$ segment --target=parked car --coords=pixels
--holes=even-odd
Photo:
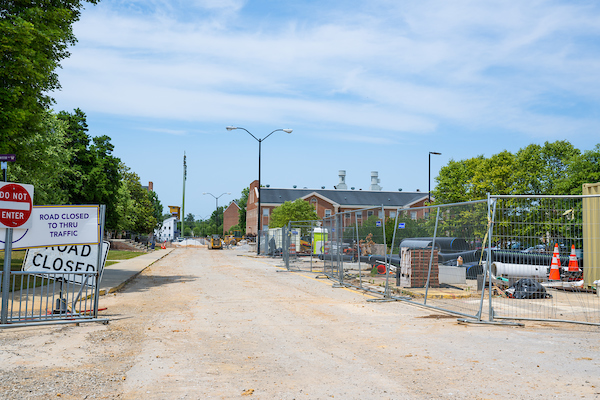
[[[547,250],[546,245],[542,244],[538,244],[540,245],[532,246],[522,251],[525,253],[543,253],[547,252]]]

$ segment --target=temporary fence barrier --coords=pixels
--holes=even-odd
[[[79,272],[75,273],[55,272],[46,272],[42,274],[33,272],[13,271],[11,275],[11,285],[7,293],[8,299],[6,313],[6,321],[2,327],[14,327],[30,325],[69,323],[87,321],[98,321],[97,316],[98,305],[95,287],[91,285],[74,283],[79,280],[90,281],[95,278],[96,272]],[[107,321],[104,318],[101,322]]]
[[[600,195],[582,196],[488,196],[487,200],[441,205],[429,205],[409,209],[385,210],[383,206],[338,213],[311,226],[312,270],[318,270],[341,286],[350,286],[382,295],[382,300],[400,300],[414,303],[466,317],[468,321],[504,323],[508,320],[529,320],[560,321],[600,326],[600,301],[598,286],[600,282]],[[288,270],[301,269],[297,250],[291,251],[292,239],[284,243],[283,254]],[[300,225],[292,221],[287,227],[290,238]]]
[[[283,232],[285,239],[283,249],[283,256],[285,265],[288,271],[322,272],[322,263],[319,263],[318,255],[322,253],[321,221],[316,221],[311,220],[307,221],[290,221]]]
[[[5,244],[5,260],[4,269],[0,274],[1,279],[0,292],[2,300],[0,311],[0,328],[8,328],[28,326],[88,322],[97,322],[108,323],[108,318],[98,318],[99,287],[103,270],[103,261],[102,240],[98,245],[96,267],[93,272],[79,271],[75,272],[53,271],[11,271],[8,254],[12,251],[12,229],[7,229]],[[99,207],[99,238],[103,238],[106,207],[103,205]]]
[[[377,284],[375,276],[385,276],[385,281],[389,283],[390,275],[390,269],[382,266],[388,265],[388,258],[386,240],[385,211],[383,207],[371,207],[339,213],[323,220],[322,226],[323,242],[323,252],[318,256],[323,262],[323,272],[329,277],[336,280],[343,286],[352,286],[364,290],[380,293],[387,293],[388,288],[387,284]]]
[[[260,255],[270,256],[275,257],[282,257],[283,252],[284,238],[284,228],[268,228],[260,231],[256,239],[260,241]]]
[[[600,325],[600,298],[597,294],[600,277],[600,245],[600,196],[491,196],[491,202],[494,208],[491,256],[492,295],[491,308],[495,319],[558,321],[585,324]]]

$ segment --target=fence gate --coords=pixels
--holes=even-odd
[[[308,220],[310,221],[290,221],[284,232],[285,240],[283,255],[286,268],[291,271],[323,272],[322,263],[319,263],[318,255],[322,253],[321,246],[321,221]]]
[[[600,298],[597,293],[600,276],[600,196],[591,196],[490,196],[495,209],[493,215],[493,230],[491,255],[492,297],[493,318],[500,319],[555,321],[595,325],[600,325]]]

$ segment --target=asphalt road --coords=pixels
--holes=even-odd
[[[147,269],[118,293],[102,297],[99,305],[108,309],[102,313],[112,319],[110,325],[84,324],[80,326],[24,328],[0,332],[1,398],[6,399],[247,399],[549,399],[600,399],[600,333],[598,329],[564,324],[529,324],[524,328],[464,325],[437,312],[398,302],[367,302],[372,296],[344,288],[334,288],[329,280],[316,279],[314,274],[283,272],[277,260],[255,258],[242,249],[214,250],[188,248],[176,250]]]

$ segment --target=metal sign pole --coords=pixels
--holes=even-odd
[[[106,205],[100,205],[99,216],[99,239],[98,250],[97,267],[95,279],[95,290],[94,297],[93,314],[94,318],[98,318],[99,288],[103,272],[102,262],[103,260],[103,250],[102,252],[105,223]]]
[[[8,304],[10,284],[11,266],[12,241],[13,233],[13,228],[6,228],[5,240],[4,259],[4,264],[2,284],[2,306],[0,314],[0,323],[3,325],[7,324],[8,320]]]

